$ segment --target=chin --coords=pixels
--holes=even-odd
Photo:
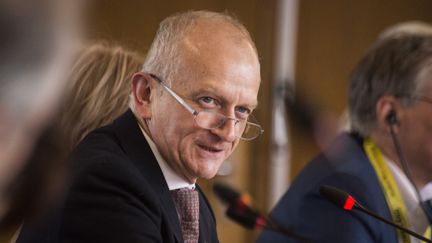
[[[216,174],[218,171],[224,160],[219,158],[217,159],[200,159],[202,158],[194,160],[191,164],[190,162],[191,167],[190,167],[195,173],[195,174],[199,176],[199,178],[213,178]]]
[[[202,171],[202,170],[198,172],[199,178],[204,179],[211,179],[216,175],[218,170],[213,168],[209,168],[206,170]]]

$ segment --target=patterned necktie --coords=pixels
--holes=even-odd
[[[432,200],[430,199],[422,202],[423,206],[423,207],[425,210],[426,215],[428,219],[429,224],[432,224]]]
[[[197,243],[199,238],[199,199],[198,192],[194,189],[189,189],[185,188],[183,189],[175,190],[171,191],[176,207],[181,227],[183,238],[185,243]]]

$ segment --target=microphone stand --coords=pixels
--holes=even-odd
[[[292,231],[282,227],[271,219],[270,218],[266,218],[267,225],[266,223],[265,229],[271,230],[277,233],[279,233],[295,239],[303,243],[312,243],[313,241],[309,239],[304,237],[297,234]]]
[[[322,196],[333,203],[338,207],[350,211],[354,209],[358,210],[378,220],[396,228],[400,230],[425,242],[432,243],[432,241],[417,233],[401,226],[391,221],[386,219],[371,211],[356,201],[351,195],[344,191],[332,186],[324,185],[321,186],[319,191]]]
[[[312,241],[293,232],[283,227],[279,224],[248,206],[243,206],[242,208],[238,208],[236,204],[230,205],[227,209],[226,214],[229,218],[238,223],[244,227],[250,229],[256,228],[269,230],[286,236],[296,240],[302,243],[312,243]]]
[[[361,205],[357,203],[356,203],[354,207],[354,208],[375,218],[390,225],[399,229],[425,242],[432,243],[432,240],[430,240],[419,234],[415,232],[401,226],[391,221],[377,215],[371,211]]]

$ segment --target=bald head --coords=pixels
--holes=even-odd
[[[177,79],[182,79],[186,76],[196,80],[200,79],[203,76],[210,76],[215,75],[223,68],[227,68],[223,70],[245,68],[249,68],[248,74],[259,76],[259,64],[257,54],[253,43],[240,32],[237,27],[223,21],[204,20],[196,23],[178,44],[179,45],[176,72],[174,71]],[[236,66],[229,60],[235,60]],[[247,67],[243,64],[248,63]]]
[[[171,16],[161,22],[160,26],[146,59],[143,70],[144,72],[157,73],[163,77],[169,83],[173,80],[173,76],[184,72],[184,58],[189,59],[188,64],[190,66],[190,58],[200,56],[195,62],[200,62],[200,58],[212,58],[215,54],[235,52],[239,52],[237,48],[254,54],[258,66],[257,51],[248,31],[238,20],[226,14],[204,11],[190,11]]]

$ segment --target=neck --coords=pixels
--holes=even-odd
[[[378,146],[381,151],[382,154],[391,160],[396,163],[399,168],[403,168],[401,166],[400,158],[396,152],[395,147],[392,140],[390,136],[392,135],[388,134],[378,134],[374,132],[373,131],[370,135],[370,136],[373,142]]]
[[[392,161],[406,174],[406,172],[402,165],[401,159],[396,151],[394,143],[390,135],[374,134],[373,132],[370,136],[374,142],[380,149],[383,155]],[[425,186],[429,182],[424,179],[423,173],[415,168],[414,164],[410,163],[410,161],[405,157],[408,169],[411,174],[412,179],[414,184],[419,190]],[[406,156],[403,151],[400,152],[405,156]]]
[[[156,145],[148,124],[148,120],[142,119],[141,119],[137,116],[136,115],[136,119],[140,127],[145,133],[147,137],[152,141],[149,141],[155,145],[154,149],[156,150],[166,166],[167,167],[174,173],[178,176],[182,178],[182,179],[190,184],[195,184],[197,180],[197,178],[183,172],[182,171],[179,167],[177,167],[171,163],[168,163],[168,160],[165,158],[163,156],[160,152]],[[158,161],[159,165],[161,166],[159,159]],[[167,176],[166,175],[163,169],[164,176]],[[152,148],[153,152],[156,152],[153,150]]]
[[[144,130],[147,135],[153,140],[153,137],[151,133],[150,134],[150,130],[146,120],[144,120],[137,116],[135,116],[139,126],[140,126],[142,130]]]

